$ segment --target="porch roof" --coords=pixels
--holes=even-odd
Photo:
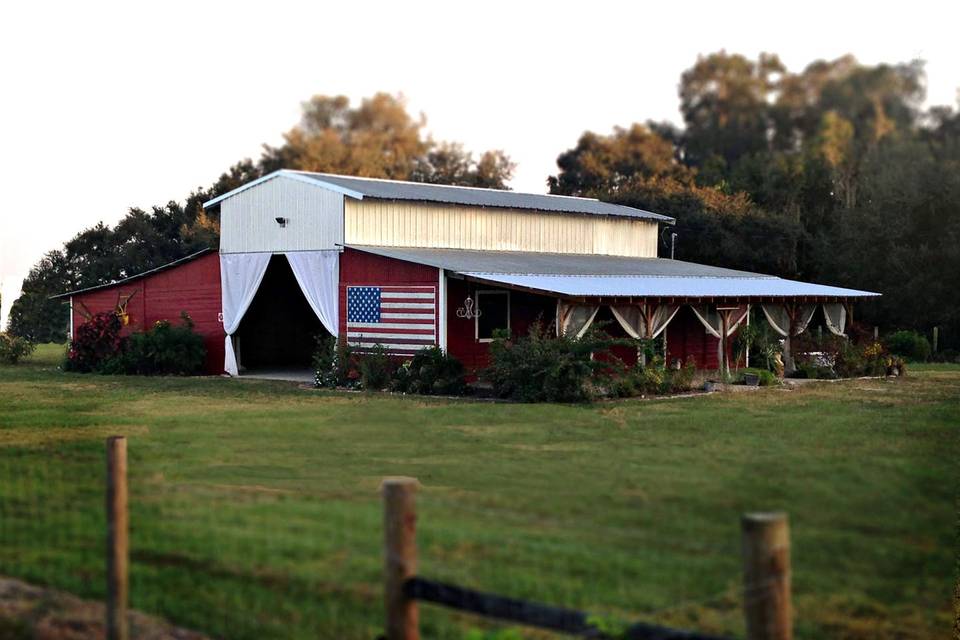
[[[790,280],[773,276],[661,258],[631,258],[627,257],[494,251],[384,247],[348,245],[350,248],[392,258],[436,267],[477,280],[571,297],[666,297],[689,298],[740,297],[798,298],[805,297],[830,298],[858,298],[878,296],[878,293]]]

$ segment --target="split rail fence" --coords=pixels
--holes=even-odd
[[[387,640],[420,640],[418,600],[494,619],[581,637],[632,640],[721,640],[715,636],[639,622],[614,633],[606,632],[585,612],[506,597],[437,581],[418,575],[418,553],[416,537],[417,517],[415,497],[419,483],[413,478],[388,478],[382,484],[384,504],[384,588]],[[786,515],[781,513],[756,513],[744,515],[741,522],[744,578],[744,611],[748,640],[788,640],[792,638],[789,529]]]
[[[385,478],[381,485],[383,512],[383,553],[384,639],[389,640],[419,640],[421,633],[420,603],[427,603],[499,622],[525,626],[577,637],[631,640],[719,640],[716,636],[644,622],[629,624],[608,620],[577,609],[509,597],[456,584],[463,576],[441,581],[420,573],[417,532],[418,520],[417,506],[418,480],[411,478]],[[790,539],[786,515],[779,513],[745,514],[740,521],[743,580],[742,603],[747,640],[788,640],[792,639]],[[106,440],[106,527],[105,590],[106,604],[104,626],[108,640],[127,640],[131,638],[129,607],[130,597],[130,529],[137,531],[137,521],[132,522],[129,513],[127,438],[116,436]],[[176,591],[170,597],[189,599],[192,593]]]

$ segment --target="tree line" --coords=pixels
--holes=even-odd
[[[960,113],[946,106],[923,110],[925,74],[921,63],[864,65],[851,56],[812,63],[800,71],[789,71],[776,55],[762,54],[756,60],[723,51],[700,57],[680,78],[679,95],[683,126],[647,121],[617,127],[610,133],[586,132],[557,158],[558,172],[546,179],[551,193],[595,197],[676,217],[677,258],[881,292],[885,297],[860,305],[857,319],[891,329],[940,327],[946,343],[960,343]],[[113,228],[100,224],[80,233],[62,248],[47,253],[24,280],[23,293],[11,310],[9,331],[38,341],[63,340],[67,320],[63,303],[48,298],[55,293],[106,283],[158,266],[218,242],[218,213],[203,211],[201,203],[273,170],[284,168],[505,189],[515,167],[507,154],[496,149],[476,156],[456,143],[435,140],[424,134],[425,118],[411,116],[401,98],[379,93],[355,106],[345,97],[316,96],[304,104],[302,118],[278,147],[265,146],[259,160],[237,162],[209,187],[193,191],[181,206],[176,200],[148,211],[133,209]]]

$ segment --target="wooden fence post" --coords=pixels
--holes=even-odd
[[[790,540],[787,515],[783,513],[752,513],[743,515],[741,522],[744,582],[744,611],[746,622],[747,640],[791,640],[793,636],[791,594]]]
[[[938,352],[939,333],[939,327],[934,325],[932,335],[932,350],[933,354]]]
[[[107,587],[106,624],[107,640],[128,640],[129,634],[127,617],[128,597],[128,517],[127,454],[126,437],[114,436],[106,439],[107,464],[106,495],[107,533]]]
[[[419,614],[417,602],[404,594],[404,582],[416,575],[418,558],[416,540],[416,518],[415,495],[419,483],[413,478],[385,478],[382,484],[384,506],[384,566],[385,574],[384,591],[386,615],[386,640],[419,640]]]

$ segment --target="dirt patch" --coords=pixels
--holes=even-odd
[[[84,600],[63,592],[34,586],[14,579],[0,578],[0,637],[13,640],[102,640],[105,636],[104,620],[105,608],[103,603]],[[199,633],[175,627],[160,619],[138,612],[129,612],[130,636],[139,640],[209,640]]]

